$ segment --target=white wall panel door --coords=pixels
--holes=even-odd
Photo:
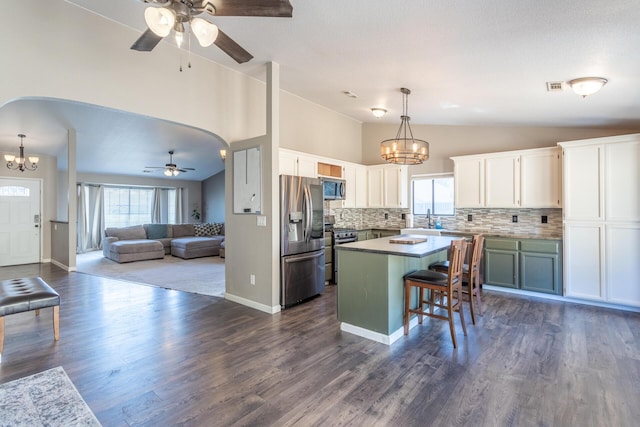
[[[40,202],[41,198],[40,191],[40,180],[0,179],[0,266],[27,264],[40,262],[41,221]]]
[[[606,204],[605,215],[607,221],[637,221],[640,217],[640,141],[635,141],[623,143],[609,144],[605,147],[606,166],[605,171],[605,196]]]
[[[632,306],[640,307],[640,261],[637,257],[640,253],[640,225],[636,224],[625,225],[621,224],[607,224],[606,229],[606,270],[607,298],[608,302]]]
[[[564,230],[564,282],[566,296],[592,300],[604,300],[602,260],[603,240],[603,230],[601,225],[595,224],[566,224]]]

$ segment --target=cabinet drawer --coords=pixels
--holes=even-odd
[[[552,241],[530,240],[522,240],[520,250],[524,252],[534,252],[541,253],[558,254],[560,251],[560,241]]]
[[[503,239],[493,239],[487,238],[485,241],[485,249],[493,249],[511,251],[517,251],[519,248],[519,240]]]

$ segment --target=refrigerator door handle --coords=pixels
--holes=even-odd
[[[310,191],[308,187],[304,187],[304,204],[305,210],[304,208],[305,223],[303,224],[304,230],[305,242],[310,243],[312,220],[312,209],[313,209],[311,196],[310,195]]]
[[[324,251],[316,251],[316,252],[298,255],[291,255],[283,257],[283,261],[287,264],[292,263],[304,261],[312,259],[318,258],[324,255]]]

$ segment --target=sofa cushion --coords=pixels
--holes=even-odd
[[[163,239],[168,237],[168,228],[166,224],[147,224],[145,226],[147,233],[147,239]]]
[[[115,237],[121,240],[127,240],[146,239],[147,237],[146,233],[142,225],[134,225],[136,226],[124,227],[112,227],[106,228],[105,233],[106,237]]]
[[[161,251],[164,255],[164,247],[160,241],[143,239],[144,240],[120,240],[115,242],[110,245],[110,251],[120,254],[131,254],[144,253],[156,251]]]
[[[172,226],[173,232],[173,236],[174,238],[190,236],[194,236],[195,234],[194,225],[192,224],[177,224]]]
[[[210,236],[219,235],[224,225],[220,223],[206,223],[202,224],[194,224],[195,237],[203,237]]]

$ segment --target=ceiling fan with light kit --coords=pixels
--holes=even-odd
[[[171,150],[168,152],[170,156],[169,163],[165,164],[165,166],[145,166],[145,170],[142,172],[149,173],[156,172],[164,169],[163,174],[168,177],[177,176],[181,173],[191,171],[195,171],[195,168],[180,168],[174,163],[172,157],[175,151]]]
[[[292,7],[289,0],[140,0],[151,5],[144,12],[145,18],[148,28],[130,48],[139,51],[151,51],[162,39],[170,34],[173,29],[175,33],[176,43],[180,46],[184,38],[189,36],[186,30],[190,29],[201,46],[206,47],[214,44],[232,58],[239,64],[252,60],[253,56],[211,22],[198,16],[204,13],[214,16],[279,17],[292,17]]]

